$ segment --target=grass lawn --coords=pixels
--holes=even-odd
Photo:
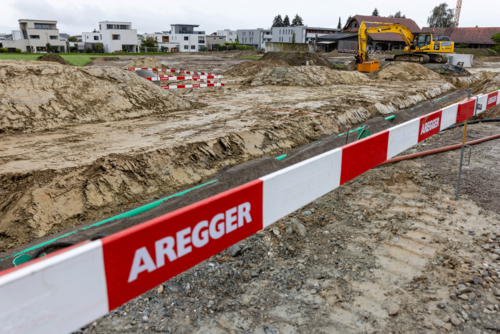
[[[119,55],[133,56],[156,55],[165,55],[171,53],[146,53],[136,54],[132,53],[116,54],[109,54],[114,56],[108,56],[100,54],[87,54],[82,53],[78,54],[58,54],[72,65],[79,66],[84,66],[91,62],[91,58],[102,57],[115,58]],[[0,53],[0,59],[11,60],[36,60],[41,54],[30,54],[4,53]]]
[[[238,57],[236,58],[247,59],[251,59],[258,60],[262,58],[261,56],[246,56],[242,57]]]

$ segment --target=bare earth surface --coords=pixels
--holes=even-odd
[[[93,62],[83,69],[49,63],[23,62],[0,62],[0,183],[0,251],[10,255],[26,246],[81,225],[104,219],[168,194],[172,194],[203,183],[229,167],[303,147],[377,118],[397,115],[396,122],[421,115],[430,99],[436,109],[464,97],[457,91],[471,87],[476,94],[500,88],[499,63],[489,61],[471,69],[473,77],[447,78],[414,65],[409,76],[402,76],[403,70],[389,67],[378,77],[320,67],[264,66],[250,64],[253,60],[238,58],[249,53],[185,54],[154,57],[169,68],[220,73],[230,70],[223,80],[227,84],[224,90],[188,90],[166,91],[124,69],[135,57],[121,55],[119,60]],[[464,169],[461,201],[453,201],[459,150],[373,169],[362,176],[240,243],[81,329],[85,333],[131,333],[154,332],[185,333],[437,333],[441,332],[492,333],[500,330],[498,277],[499,239],[500,155],[498,139],[474,146],[471,166]],[[460,143],[461,127],[433,137],[412,149],[418,151]],[[483,122],[469,127],[469,140],[500,133],[500,125]],[[73,87],[68,84],[76,76],[82,89],[87,89],[87,96],[102,95],[81,105]],[[313,115],[296,114],[291,111],[319,114],[330,124]]]

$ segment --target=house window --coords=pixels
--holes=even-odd
[[[191,49],[196,49],[196,46],[195,45],[191,45]]]
[[[58,38],[58,36],[55,36],[51,35],[50,38],[50,40],[57,40]]]
[[[120,40],[120,35],[112,35],[112,40]]]
[[[188,41],[189,39],[188,35],[187,37],[186,35],[184,38],[185,41]]]
[[[43,24],[35,23],[35,29],[51,29],[49,24]]]
[[[165,42],[169,42],[169,36],[162,36],[162,41]]]
[[[99,40],[99,36],[94,36],[94,40]]]
[[[40,36],[38,35],[30,35],[29,38],[32,39],[40,39]]]
[[[188,45],[184,45],[184,49],[187,50],[189,49],[189,46]]]
[[[36,47],[36,51],[38,52],[42,52],[46,51],[46,47]]]

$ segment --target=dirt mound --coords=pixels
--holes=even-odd
[[[35,61],[21,61],[5,60],[0,62],[0,133],[11,131],[33,132],[79,124],[135,118],[157,113],[167,113],[171,111],[189,109],[190,103],[156,86],[152,83],[139,77],[135,73],[112,67],[73,67]]]
[[[410,81],[429,80],[443,80],[443,77],[419,64],[414,63],[400,62],[393,62],[377,71],[372,73],[368,76],[373,79],[394,80]]]
[[[332,63],[318,54],[317,53],[303,52],[267,52],[260,60],[276,60],[283,61],[292,66],[303,66],[308,63],[313,66],[325,66],[333,69]]]
[[[163,64],[153,57],[142,57],[135,59],[124,67],[126,68],[154,68],[169,69],[169,67]]]
[[[64,65],[68,65],[70,64],[59,55],[57,54],[45,54],[43,55],[38,57],[37,60],[40,61],[45,61],[56,62]]]
[[[236,65],[224,73],[224,75],[231,76],[245,76],[254,75],[266,68],[273,67],[284,67],[289,66],[285,62],[277,60],[260,60],[256,61],[247,61]]]
[[[246,81],[246,84],[252,86],[264,86],[268,85],[287,86],[301,86],[305,87],[322,86],[345,84],[357,84],[371,81],[368,77],[362,73],[356,72],[337,71],[321,66],[315,66],[293,67],[289,66],[287,67],[270,67],[261,71],[257,75]]]
[[[336,50],[334,50],[328,53],[323,54],[323,56],[327,57],[336,56],[340,56],[340,53]]]

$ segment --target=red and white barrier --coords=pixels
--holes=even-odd
[[[158,72],[170,72],[186,74],[199,75],[218,75],[216,74],[207,73],[201,72],[189,71],[174,69],[165,69],[147,68],[128,68],[129,71],[146,70]]]
[[[338,48],[337,52],[342,53],[355,53],[357,54],[359,50],[340,49],[339,49]],[[378,54],[390,52],[390,51],[372,50],[368,50],[367,53],[373,53]]]
[[[142,68],[128,68],[129,71],[146,70],[160,72],[171,72],[189,74],[193,74],[196,76],[183,76],[185,77],[176,76],[160,75],[153,77],[145,78],[145,79],[153,82],[170,81],[190,80],[204,82],[208,84],[177,85],[165,86],[161,86],[161,88],[168,89],[175,89],[196,88],[219,87],[225,86],[225,84],[212,81],[207,79],[220,79],[224,77],[221,75],[213,74],[201,72],[188,71],[173,69]]]
[[[68,250],[64,250],[0,273],[0,333],[67,333],[80,327],[242,240],[376,166],[453,124],[461,122],[488,108],[500,104],[497,91],[489,94],[469,99],[317,156],[266,176],[96,241],[82,243]]]
[[[177,85],[165,86],[161,86],[161,88],[166,89],[175,89],[194,88],[198,88],[217,87],[221,87],[226,86],[222,83],[209,83],[207,84],[201,84],[181,85]]]
[[[221,75],[198,76],[177,77],[171,76],[163,76],[161,75],[157,77],[144,78],[147,80],[152,81],[171,81],[190,80],[211,79],[219,79],[224,77]]]

